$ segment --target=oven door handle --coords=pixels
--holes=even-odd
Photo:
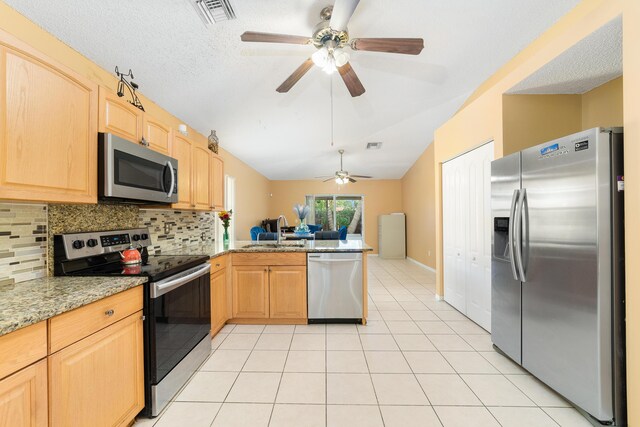
[[[151,283],[150,294],[150,298],[157,298],[188,283],[197,278],[210,273],[210,264],[206,262],[206,264],[189,269],[183,272],[157,282]]]

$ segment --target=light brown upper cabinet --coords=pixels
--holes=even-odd
[[[207,145],[195,143],[193,146],[192,158],[193,172],[193,187],[192,204],[194,209],[203,210],[210,210],[212,206],[210,202],[211,193],[210,188],[210,172],[209,168],[210,156],[211,153],[206,146]]]
[[[12,36],[0,30],[0,118],[0,199],[80,203],[97,203],[97,126],[98,86],[91,81],[49,58]]]
[[[210,186],[211,194],[210,196],[211,208],[215,210],[220,210],[224,209],[224,163],[221,158],[213,153],[210,154]]]
[[[150,148],[163,154],[170,155],[171,151],[171,144],[173,139],[172,128],[155,119],[147,114],[145,114],[143,120],[143,135]]]
[[[117,95],[104,87],[100,87],[99,92],[100,97],[99,110],[99,131],[114,134],[132,142],[140,142],[142,139],[143,123],[143,111],[129,103],[123,98],[118,97]]]
[[[150,149],[168,155],[170,154],[173,135],[172,128],[134,106],[124,98],[119,97],[108,89],[100,86],[99,93],[100,97],[99,108],[99,131],[111,133],[135,143],[142,143],[144,139]]]
[[[178,160],[178,202],[172,205],[173,208],[182,209],[192,209],[195,207],[192,203],[192,151],[193,143],[188,139],[181,135],[175,135],[172,147],[172,157]]]
[[[212,193],[211,184],[210,158],[212,154],[204,144],[193,141],[182,135],[175,134],[172,146],[172,156],[178,160],[178,202],[171,206],[176,209],[211,210],[213,206],[211,202]]]

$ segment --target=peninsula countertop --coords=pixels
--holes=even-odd
[[[178,249],[161,253],[165,255],[206,255],[213,258],[230,253],[265,252],[370,252],[374,248],[359,240],[284,240],[276,247],[270,245],[276,244],[276,241],[238,241],[230,242],[228,248],[224,248],[221,242],[216,242],[198,245],[193,245]]]
[[[31,280],[15,284],[0,285],[0,336],[64,313],[145,283],[148,279],[145,277],[48,277]]]

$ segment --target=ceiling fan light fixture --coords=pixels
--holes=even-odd
[[[349,60],[350,59],[349,54],[342,49],[340,48],[336,48],[338,49],[334,49],[333,53],[334,63],[335,61],[335,66],[339,68],[345,65]]]
[[[329,52],[327,48],[326,47],[322,47],[312,54],[311,58],[315,65],[319,67],[323,68],[327,65],[329,56]]]
[[[335,181],[338,185],[342,185],[347,183],[349,182],[347,178],[345,177],[336,177]]]

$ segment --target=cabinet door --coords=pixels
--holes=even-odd
[[[140,142],[142,138],[142,129],[143,111],[129,103],[125,98],[121,98],[104,87],[100,87],[100,97],[99,128],[100,132],[112,133],[132,142]]]
[[[233,266],[233,318],[269,318],[269,298],[268,267],[264,266]]]
[[[206,146],[202,146],[198,144],[194,144],[192,157],[193,171],[193,204],[195,209],[204,210],[211,210],[210,197],[210,189],[209,164],[210,152]]]
[[[212,333],[215,334],[220,330],[228,319],[227,311],[226,268],[211,275],[211,321]]]
[[[83,203],[97,203],[97,121],[98,89],[94,83],[65,67],[57,65],[28,46],[4,33],[0,34],[0,199],[7,199]],[[4,47],[3,42],[13,45],[16,49]]]
[[[221,158],[211,153],[210,160],[210,177],[211,199],[211,207],[216,210],[220,210],[224,209],[224,164]]]
[[[149,147],[155,151],[168,155],[171,153],[171,144],[173,136],[171,127],[165,125],[147,114],[144,115],[143,135],[146,141],[149,143]]]
[[[281,266],[279,267],[269,267],[270,317],[282,319],[302,319],[307,317],[307,297],[306,266]]]
[[[0,427],[46,427],[48,422],[47,373],[47,363],[45,359],[30,366],[0,381]]]
[[[50,426],[112,426],[127,425],[144,406],[143,341],[142,310],[54,354],[49,357]]]
[[[171,206],[175,208],[180,208],[191,209],[195,206],[192,203],[192,142],[180,135],[175,135],[172,147],[172,156],[178,160],[178,202]]]

